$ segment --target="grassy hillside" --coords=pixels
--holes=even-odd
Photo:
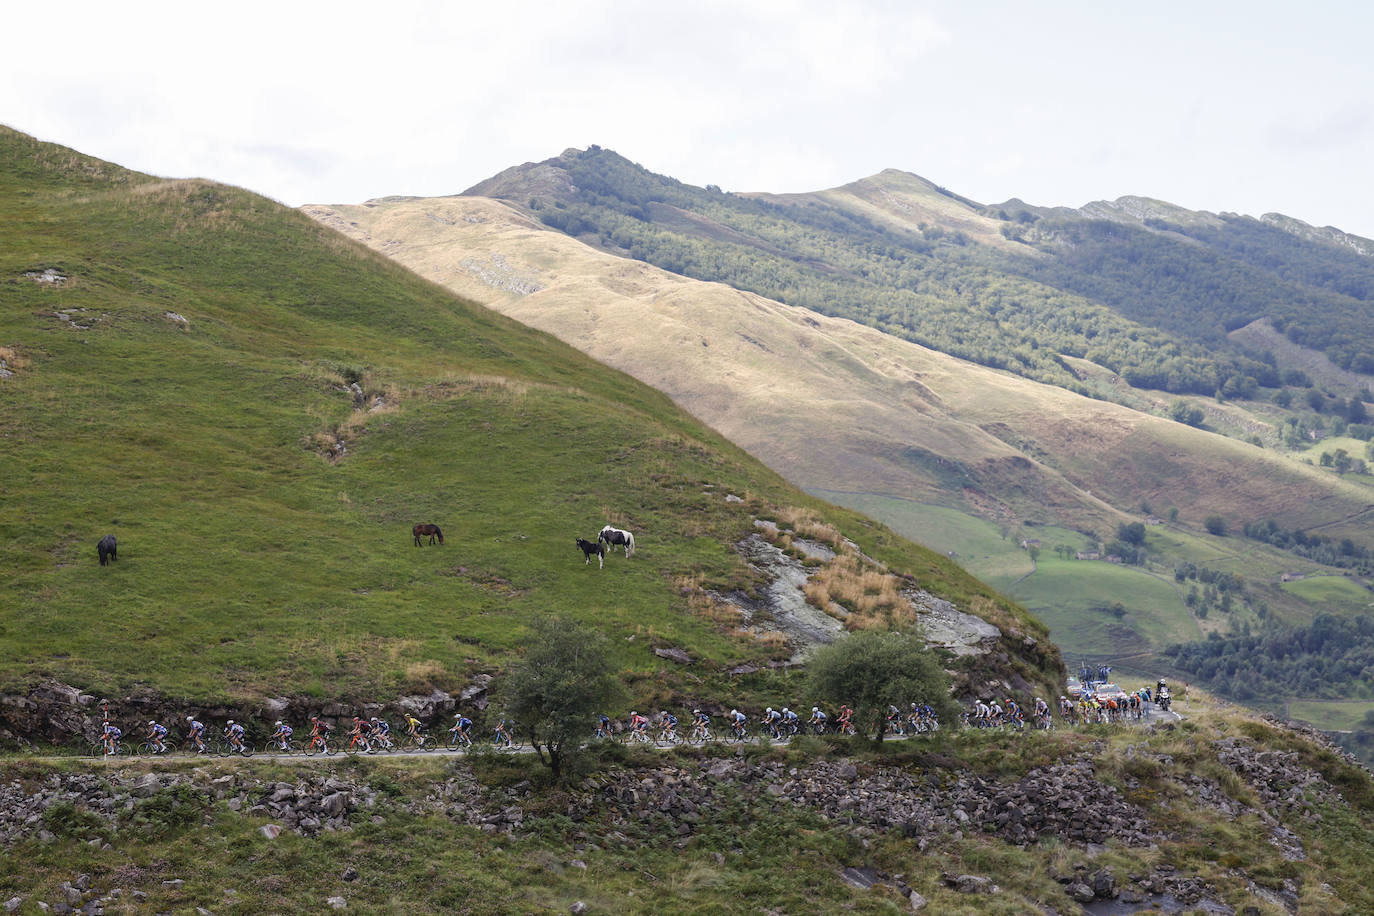
[[[0,537],[7,545],[0,612],[4,688],[52,675],[94,692],[145,691],[202,699],[293,695],[366,698],[463,685],[473,672],[494,670],[517,649],[533,616],[564,611],[610,632],[632,683],[657,692],[711,681],[729,663],[772,658],[772,647],[692,612],[688,584],[748,590],[757,577],[731,548],[760,516],[799,506],[856,540],[871,555],[965,605],[976,601],[1035,633],[1039,624],[949,563],[855,514],[811,500],[653,390],[549,337],[455,296],[296,212],[240,190],[200,180],[157,181],[3,129],[0,133],[0,343],[11,375],[0,379]],[[637,532],[640,553],[587,568],[572,541],[610,522]],[[680,646],[698,660],[692,675],[665,671],[653,647]],[[414,548],[409,529],[416,522],[438,523],[448,536],[444,547]],[[108,532],[119,538],[119,560],[105,569],[96,564],[95,541]]]
[[[498,201],[456,196],[439,199],[388,198],[359,206],[311,206],[305,211],[452,289],[553,334],[670,394],[674,400],[811,492],[883,520],[898,532],[944,555],[1042,615],[1063,651],[1150,671],[1162,646],[1262,622],[1260,605],[1271,619],[1299,625],[1322,612],[1361,613],[1369,600],[1333,603],[1281,588],[1282,574],[1318,571],[1319,566],[1235,535],[1244,522],[1272,518],[1368,544],[1371,499],[1360,475],[1342,477],[1278,448],[1283,416],[1252,403],[1199,399],[1207,430],[1159,417],[1173,398],[1167,392],[1131,388],[1120,376],[1085,360],[1065,361],[1098,397],[1090,398],[950,357],[856,324],[680,276],[591,248]],[[1110,541],[1119,525],[1147,516],[1145,504],[1161,517],[1176,509],[1176,521],[1149,529],[1147,567],[1064,561],[1054,551]],[[1191,585],[1173,581],[1174,565],[1186,561],[1243,577],[1250,598],[1229,611],[1201,618],[1183,604]],[[928,213],[964,205],[914,184],[896,208],[892,198],[874,198],[895,212]],[[1234,536],[1213,538],[1202,524],[1213,513],[1229,521]],[[1022,538],[1042,542],[1040,562],[1033,568]],[[1348,581],[1353,597],[1370,593]],[[1263,448],[1239,440],[1262,436]]]

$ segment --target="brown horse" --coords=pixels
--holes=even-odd
[[[414,543],[417,547],[422,546],[422,538],[428,536],[429,539],[428,544],[434,545],[437,537],[438,544],[442,545],[444,542],[444,536],[438,525],[428,524],[416,524],[413,528]]]

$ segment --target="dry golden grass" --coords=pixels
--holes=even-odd
[[[705,589],[701,576],[679,576],[673,580],[674,587],[685,599],[688,610],[695,615],[714,624],[723,632],[733,632],[738,631],[744,616],[738,607],[718,599]]]
[[[28,364],[28,360],[20,354],[18,350],[14,348],[5,346],[0,346],[0,367],[5,368],[11,371],[17,371],[25,368]]]

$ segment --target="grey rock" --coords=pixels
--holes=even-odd
[[[333,909],[345,909],[348,905],[346,899],[341,896],[332,896],[327,899],[326,903]]]
[[[574,903],[570,908],[569,912],[575,916],[579,916],[588,912],[588,907],[586,903],[579,900]]]
[[[272,824],[266,824],[259,828],[259,833],[267,839],[275,839],[280,835],[282,828],[280,825]]]
[[[1096,895],[1092,887],[1082,882],[1075,882],[1066,888],[1068,894],[1076,900],[1082,903],[1087,903],[1096,899]]]
[[[22,906],[24,898],[19,896],[15,896],[5,901],[3,905],[6,912],[11,913],[15,912]]]
[[[928,901],[920,894],[913,889],[909,894],[908,900],[913,911],[920,911],[928,905]]]

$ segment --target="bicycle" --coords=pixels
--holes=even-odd
[[[139,744],[134,753],[141,756],[160,756],[172,754],[177,750],[177,746],[175,742],[170,740],[161,741],[159,750],[159,743],[152,740],[145,740]]]
[[[335,752],[328,746],[327,739],[322,735],[315,735],[310,738],[304,749],[304,753],[308,756],[313,756],[317,754],[328,756]]]
[[[237,742],[230,739],[222,739],[217,744],[215,752],[219,757],[227,757],[233,755],[251,757],[254,753],[254,746],[247,741]]]
[[[269,743],[264,747],[264,752],[276,755],[295,755],[300,754],[302,750],[298,743],[291,739],[286,739],[285,741],[269,739]]]
[[[131,755],[132,749],[129,745],[117,740],[112,745],[100,738],[92,742],[89,750],[90,756],[103,758],[112,757],[126,757]]]
[[[709,726],[699,723],[692,727],[689,737],[689,743],[699,745],[703,745],[712,740],[712,734]]]
[[[682,739],[675,727],[670,726],[661,728],[654,742],[659,746],[667,747],[676,745],[681,743]]]
[[[427,733],[420,732],[412,735],[408,733],[403,737],[400,749],[409,752],[426,752],[435,748],[435,744]]]
[[[514,748],[514,744],[513,737],[503,724],[498,724],[494,732],[492,740],[493,745],[499,750],[509,750]]]
[[[343,749],[346,754],[353,756],[359,753],[372,753],[373,749],[372,745],[368,737],[359,733],[349,733],[350,740]]]
[[[450,751],[455,751],[461,748],[466,749],[470,748],[472,744],[471,739],[466,730],[455,729],[449,729],[449,738],[446,748]]]
[[[737,743],[748,742],[750,738],[747,727],[738,723],[732,723],[729,732],[726,737],[726,741],[732,743]]]

